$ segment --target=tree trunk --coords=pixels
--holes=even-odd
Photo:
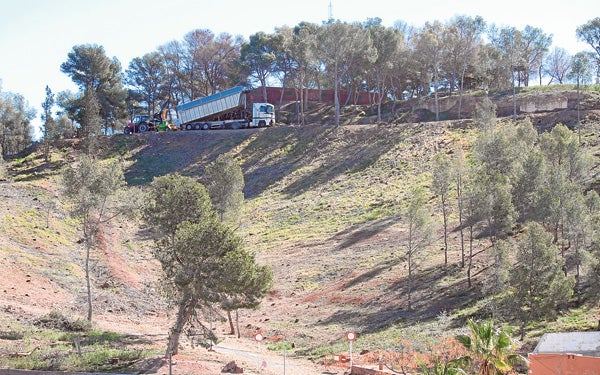
[[[408,311],[412,310],[411,289],[412,291],[412,270],[413,272],[412,254],[414,250],[412,244],[413,246],[413,233],[412,224],[410,224],[408,236],[407,267],[408,266],[407,289],[407,297]]]
[[[89,219],[85,218],[83,226],[84,234],[84,245],[86,253],[85,262],[85,273],[87,293],[88,312],[87,319],[90,323],[92,320],[92,296],[90,274],[90,262],[91,248],[93,247],[94,241],[93,229],[91,229]]]
[[[512,92],[513,110],[513,121],[516,121],[516,91],[514,79],[514,73],[513,71],[512,78]]]
[[[86,284],[87,290],[87,294],[88,310],[87,319],[90,323],[92,320],[92,295],[91,291],[90,272],[89,266],[90,260],[91,245],[86,239],[86,246],[85,244],[86,249],[85,270]]]
[[[167,358],[172,354],[178,354],[179,341],[183,328],[190,318],[195,305],[195,301],[188,301],[185,294],[180,302],[176,320],[175,324],[172,328],[169,336],[169,340],[166,353]]]
[[[473,228],[471,225],[469,228],[469,260],[467,270],[468,286],[470,287],[472,286],[471,273],[472,266],[473,248]]]
[[[239,316],[238,309],[235,310],[236,314],[236,320],[237,334],[237,338],[239,338],[241,337],[239,325]]]
[[[301,71],[299,79],[300,79],[300,103],[299,101],[300,107],[300,125],[305,125],[304,101],[304,87],[305,75],[304,71]]]
[[[411,292],[412,286],[412,266],[411,251],[409,251],[408,258],[408,277],[407,281],[408,285],[408,291],[407,295],[408,309],[409,311],[412,310]]]
[[[576,264],[575,287],[576,290],[579,290],[580,286],[580,276],[581,258],[579,249],[579,245],[577,240],[575,240],[575,245],[574,243],[575,251],[575,256],[577,260]]]
[[[466,67],[463,67],[463,69],[461,73],[461,79],[459,91],[459,98],[458,115],[458,119],[461,119],[462,115],[462,104],[464,85],[464,77],[466,69]]]
[[[380,76],[378,79],[379,83],[379,94],[377,102],[377,122],[381,124],[381,108],[383,97],[383,93],[384,85],[383,78],[382,80]]]
[[[300,107],[301,101],[300,103],[301,98],[301,94],[299,92],[297,88],[295,88],[296,104],[296,112],[297,124],[300,125],[301,123],[301,111]]]
[[[229,310],[227,310],[227,314],[230,327],[230,335],[234,335],[235,333],[235,331],[231,315],[231,311]]]
[[[286,77],[284,74],[284,77],[282,81],[282,85],[280,93],[279,104],[280,107],[283,103],[283,99],[285,91],[286,85]]]
[[[439,106],[438,89],[438,85],[437,70],[434,66],[434,92],[436,121],[439,121]]]
[[[338,92],[339,94],[339,89],[338,87],[339,83],[338,70],[338,63],[336,59],[334,66],[335,71],[334,88],[334,96],[335,118],[335,127],[339,126],[340,114],[340,108],[339,97]]]
[[[445,194],[442,194],[441,198],[442,202],[443,221],[444,237],[444,259],[445,261],[444,265],[447,266],[448,264],[448,244],[447,237],[448,239],[447,224],[447,213],[446,202],[446,198]]]
[[[262,82],[262,90],[263,98],[264,102],[268,102],[266,86],[266,83],[264,82]]]
[[[581,143],[581,131],[580,112],[580,93],[579,76],[577,79],[577,119],[578,139],[580,145]]]
[[[464,235],[462,215],[463,210],[462,203],[462,180],[461,175],[458,175],[457,180],[457,191],[458,207],[459,223],[460,233],[461,255],[461,268],[465,268],[465,256],[464,239]]]

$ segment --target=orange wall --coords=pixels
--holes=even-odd
[[[600,357],[592,357],[569,354],[529,354],[529,374],[538,375],[600,375]]]

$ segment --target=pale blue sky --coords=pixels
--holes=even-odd
[[[259,31],[273,32],[275,27],[286,25],[294,26],[303,21],[320,23],[328,18],[330,0],[221,0],[215,1],[198,0],[0,0],[0,78],[3,90],[22,94],[39,113],[34,124],[38,124],[46,84],[56,93],[67,89],[76,90],[69,77],[60,72],[60,66],[66,59],[73,46],[81,44],[101,44],[109,57],[117,57],[125,70],[132,58],[141,56],[172,40],[181,40],[186,33],[198,28],[211,30],[216,34],[223,32],[246,37]],[[487,23],[523,29],[525,25],[540,27],[546,34],[553,34],[554,46],[565,48],[572,54],[590,48],[576,40],[575,28],[600,15],[600,1],[596,0],[409,0],[331,0],[333,17],[346,22],[362,21],[378,16],[387,27],[399,20],[418,27],[429,21],[449,21],[454,15],[482,16]]]

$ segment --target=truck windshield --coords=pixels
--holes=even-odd
[[[261,105],[259,109],[259,111],[263,113],[272,114],[274,111],[274,107],[271,105]]]

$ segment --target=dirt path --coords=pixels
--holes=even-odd
[[[255,342],[242,341],[235,339],[227,339],[216,346],[214,350],[218,353],[231,358],[239,364],[244,364],[244,373],[254,374],[275,375],[285,374],[286,375],[301,375],[344,374],[344,368],[318,365],[306,359],[293,356],[286,353],[269,351],[264,343],[259,344]]]
[[[263,343],[259,344],[249,339],[227,338],[210,350],[200,348],[192,349],[188,348],[172,358],[171,369],[169,370],[169,362],[163,358],[154,358],[148,361],[150,365],[147,372],[165,375],[170,373],[175,375],[208,374],[220,374],[224,366],[233,360],[238,367],[243,368],[244,374],[278,375],[341,375],[348,372],[348,368],[344,367],[319,365],[304,358],[299,358],[292,355],[287,355],[267,350],[267,345]]]

